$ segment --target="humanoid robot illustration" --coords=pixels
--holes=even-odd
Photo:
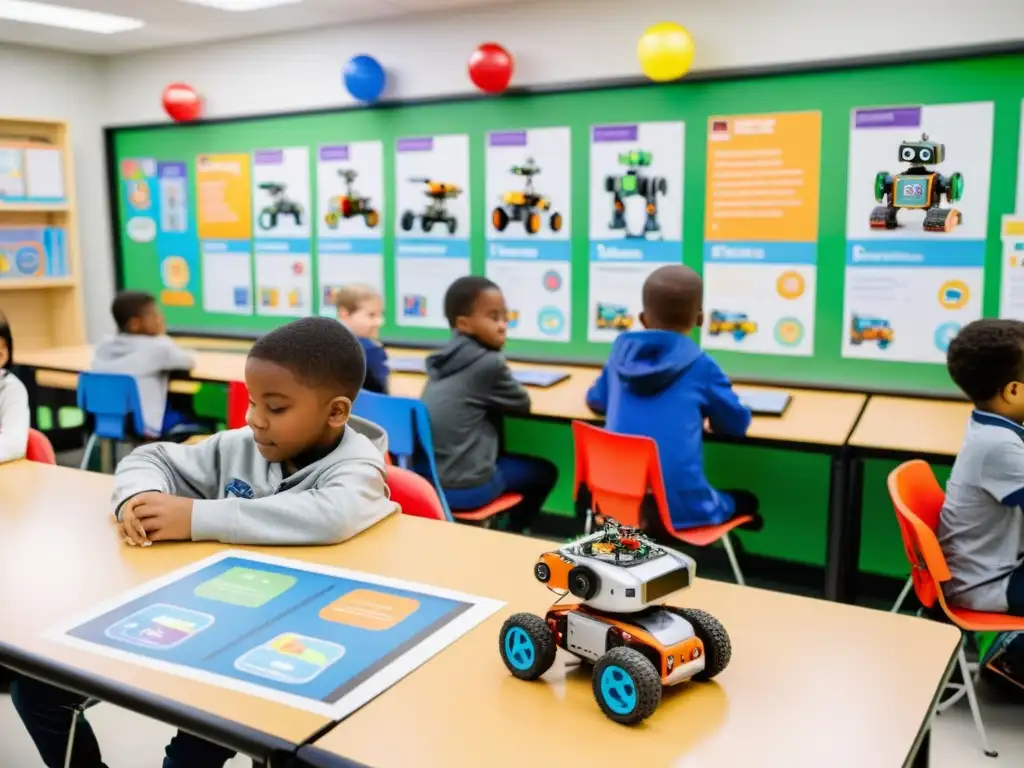
[[[920,141],[904,141],[899,148],[899,160],[910,164],[903,172],[893,175],[886,171],[879,172],[875,177],[874,190],[876,202],[883,203],[874,208],[870,215],[870,228],[891,230],[898,227],[898,212],[902,209],[923,209],[925,213],[923,229],[930,232],[949,232],[962,222],[962,213],[951,205],[962,199],[964,181],[961,173],[955,172],[948,177],[929,167],[941,164],[945,159],[945,145],[930,140],[927,134],[922,133]],[[951,207],[942,207],[943,195]]]

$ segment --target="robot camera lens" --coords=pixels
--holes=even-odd
[[[928,148],[921,148],[919,152],[919,158],[921,161],[926,162],[930,160],[932,156],[932,151]]]
[[[915,150],[911,147],[903,147],[901,151],[901,155],[902,159],[906,161],[910,161],[914,160],[915,156]]]

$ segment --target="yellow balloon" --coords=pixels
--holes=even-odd
[[[682,26],[673,22],[661,22],[649,28],[640,39],[638,45],[638,58],[644,72],[652,81],[663,82],[675,80],[686,74],[690,69],[694,54],[694,42],[688,31]]]

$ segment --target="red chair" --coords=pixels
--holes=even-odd
[[[55,452],[49,440],[43,433],[31,428],[29,430],[25,458],[29,461],[53,465],[57,464]]]
[[[247,422],[246,416],[249,402],[249,393],[244,383],[239,381],[231,381],[228,386],[226,424],[228,429],[236,429],[246,426]]]
[[[417,473],[391,464],[387,469],[387,483],[391,493],[391,499],[401,506],[403,514],[430,519],[445,521],[452,521],[432,484]]]
[[[667,534],[689,545],[702,547],[721,541],[729,559],[737,583],[743,585],[745,581],[733,548],[729,534],[732,530],[753,520],[751,515],[737,516],[722,524],[679,530],[673,529],[656,443],[650,437],[618,434],[576,420],[573,425],[575,448],[575,483],[578,495],[583,484],[590,490],[592,509],[587,512],[586,530],[589,534],[595,509],[627,526],[642,527],[644,502],[651,497],[656,506],[662,526]]]
[[[937,603],[947,618],[964,632],[991,632],[1024,631],[1024,618],[1010,616],[1004,613],[979,612],[950,606],[945,599],[941,584],[952,578],[936,534],[945,496],[929,465],[924,460],[912,460],[901,465],[890,473],[887,484],[898,522],[905,552],[911,567],[911,579],[916,596],[925,608],[933,608]],[[976,665],[968,664],[962,642],[958,654],[958,662],[963,682],[947,685],[957,692],[937,706],[937,712],[944,711],[966,694],[986,756],[994,757],[998,755],[989,745],[976,696],[972,676],[979,671]]]

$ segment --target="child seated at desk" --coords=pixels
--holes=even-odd
[[[445,315],[454,333],[450,343],[426,359],[428,380],[421,398],[428,409],[440,481],[449,507],[454,511],[471,510],[488,504],[505,493],[520,493],[524,500],[509,512],[508,530],[520,532],[528,528],[557,481],[557,468],[545,459],[500,453],[499,431],[501,415],[530,412],[530,394],[513,376],[501,352],[505,344],[507,331],[507,306],[499,286],[482,276],[468,276],[457,279],[447,290],[444,302]]]
[[[946,365],[952,379],[975,405],[947,484],[945,501],[939,515],[938,540],[953,578],[943,584],[946,599],[954,606],[980,611],[1003,612],[1024,616],[1024,453],[1024,322],[1006,319],[982,319],[964,326],[949,345]]]
[[[94,351],[92,370],[96,372],[128,374],[136,380],[147,437],[156,437],[167,433],[174,427],[192,420],[190,405],[186,402],[174,402],[174,408],[168,408],[168,389],[169,373],[176,371],[189,371],[194,365],[194,358],[166,335],[164,317],[153,296],[145,292],[125,291],[117,294],[112,304],[111,311],[119,332],[100,343]]]
[[[388,394],[389,374],[387,353],[379,341],[379,332],[383,322],[383,299],[379,293],[370,286],[359,284],[350,284],[340,287],[334,296],[338,320],[346,325],[356,336],[363,349],[366,361],[366,376],[362,387],[369,391],[382,394]]]
[[[0,312],[0,463],[25,458],[30,424],[30,410],[28,393],[25,386],[12,371],[14,346],[10,326],[5,316]]]
[[[705,418],[715,433],[744,436],[752,418],[749,409],[742,405],[721,368],[687,334],[703,323],[703,291],[701,278],[691,269],[681,265],[668,265],[653,271],[644,283],[642,294],[643,308],[639,318],[645,330],[621,333],[613,344],[609,361],[587,395],[587,404],[594,412],[606,415],[606,428],[614,432],[652,437],[657,444],[673,527],[677,530],[722,523],[736,515],[754,515],[757,522],[749,527],[758,528],[758,500],[747,491],[715,491],[704,476],[702,450]]]
[[[321,545],[344,541],[396,511],[385,483],[386,435],[377,425],[351,417],[351,409],[364,375],[363,353],[355,337],[342,325],[327,318],[303,318],[274,330],[255,343],[246,360],[245,379],[250,395],[247,427],[216,434],[194,446],[157,442],[137,449],[120,463],[116,471],[115,514],[127,543],[144,546],[155,541],[185,540],[268,545]],[[12,686],[12,700],[48,768],[62,767],[71,723],[70,712],[84,697],[19,675]],[[207,768],[221,766],[234,755],[231,751],[180,731],[167,747],[164,768]],[[94,733],[83,718],[77,728],[71,764],[77,768],[102,768],[101,755]]]

